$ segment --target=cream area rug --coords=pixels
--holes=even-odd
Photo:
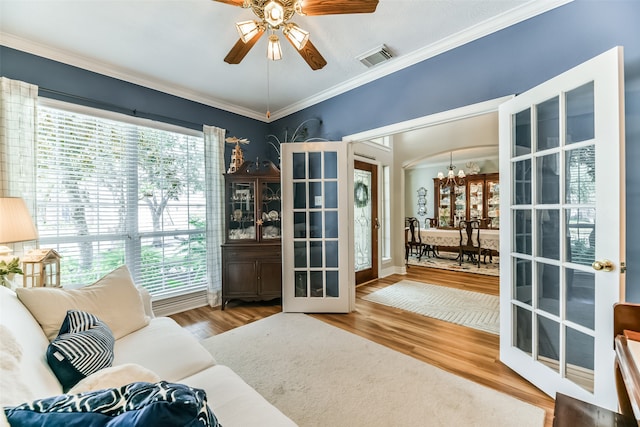
[[[204,340],[203,344],[212,354],[218,363],[229,366],[269,401],[302,427],[313,426],[358,427],[420,426],[531,427],[543,427],[545,413],[542,409],[462,378],[306,315],[293,313],[280,313]]]
[[[489,258],[487,255],[486,264],[482,261],[479,267],[470,262],[466,261],[459,265],[459,261],[455,259],[456,253],[441,252],[438,258],[432,256],[430,257],[422,256],[419,260],[414,254],[408,258],[407,264],[432,268],[443,269],[451,271],[455,271],[478,274],[497,276],[500,274],[499,260],[499,256],[494,256],[492,262],[489,262]]]
[[[363,298],[363,299],[427,316],[492,333],[499,334],[499,297],[480,293],[407,280],[403,280],[397,283],[371,293]]]

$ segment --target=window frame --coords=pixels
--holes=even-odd
[[[134,210],[127,208],[124,233],[104,234],[93,234],[86,236],[41,236],[38,243],[43,246],[58,245],[68,243],[111,241],[116,242],[122,241],[124,246],[124,261],[129,268],[135,281],[140,285],[144,281],[140,276],[140,270],[142,266],[142,253],[140,249],[142,240],[154,237],[166,238],[174,236],[191,236],[201,234],[206,245],[206,213],[204,218],[205,224],[202,228],[191,228],[191,220],[187,219],[187,229],[181,228],[158,231],[141,231],[141,225],[137,219],[139,206],[138,201],[139,190],[137,173],[133,173],[135,184],[128,186],[135,191],[126,191],[125,206],[135,206]],[[202,167],[204,171],[204,136],[203,132],[171,124],[99,109],[48,98],[38,97],[38,108],[43,108],[58,110],[74,114],[86,115],[96,119],[114,121],[126,126],[144,127],[201,139],[202,145]],[[205,271],[203,283],[180,287],[176,290],[150,290],[154,301],[161,300],[174,301],[179,304],[185,304],[180,300],[183,296],[193,299],[193,295],[197,294],[201,296],[194,306],[201,306],[206,302],[207,275]],[[138,163],[139,157],[136,149],[134,157],[127,157],[126,162],[135,163],[135,171],[138,171]],[[128,141],[126,145],[128,151],[133,148],[133,141]],[[36,168],[41,162],[40,156],[36,154]],[[37,223],[41,220],[38,208],[36,215]],[[36,145],[40,140],[40,134],[37,130]],[[75,287],[85,285],[90,283],[70,285],[69,287]],[[36,122],[38,127],[40,121],[39,114]],[[202,196],[206,198],[206,193],[203,189]]]

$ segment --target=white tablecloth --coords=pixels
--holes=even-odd
[[[445,246],[458,247],[460,242],[460,234],[458,229],[421,229],[420,231],[422,242],[434,246]],[[499,251],[499,230],[491,229],[480,229],[480,235],[481,247],[484,249],[490,249]]]

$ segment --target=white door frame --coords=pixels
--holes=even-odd
[[[349,135],[343,137],[343,141],[354,143],[358,142],[365,143],[372,140],[396,134],[434,126],[498,111],[500,105],[514,97],[514,95],[507,96],[493,99],[401,122]],[[391,166],[391,198],[390,202],[391,206],[401,206],[391,210],[391,230],[390,234],[391,240],[390,244],[393,269],[392,273],[405,274],[406,270],[404,262],[404,228],[403,219],[405,215],[404,208],[405,185],[403,172],[405,165],[395,162]],[[379,268],[380,277],[383,277],[382,271],[391,272],[389,268]]]

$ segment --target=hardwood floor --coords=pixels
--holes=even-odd
[[[346,314],[312,314],[313,317],[401,352],[455,374],[512,396],[542,408],[546,411],[545,427],[552,427],[554,400],[514,373],[499,361],[499,338],[495,335],[367,301],[362,299],[364,295],[404,279],[413,280],[484,293],[498,295],[498,277],[455,272],[411,266],[407,275],[394,275],[372,281],[357,288],[356,312]],[[281,311],[280,301],[251,303],[231,301],[223,312],[218,308],[204,307],[170,316],[200,339],[206,338],[263,318]]]

